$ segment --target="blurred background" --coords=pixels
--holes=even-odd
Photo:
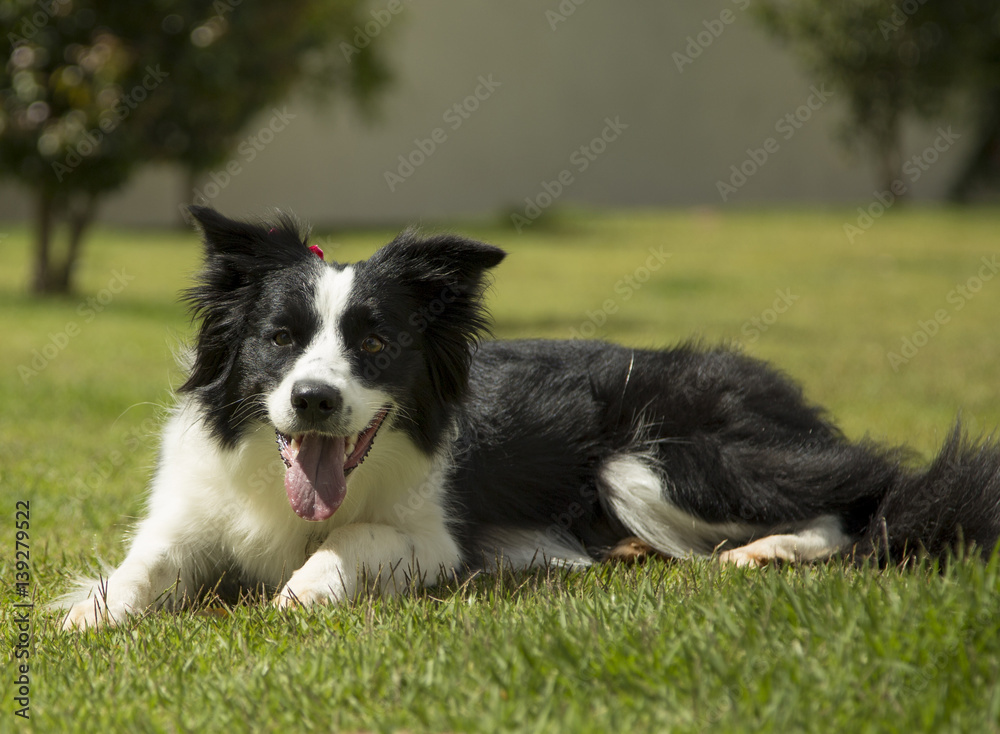
[[[573,0],[465,2],[391,0],[264,3],[257,0],[156,0],[141,7],[94,0],[1,0],[0,13],[6,56],[0,79],[0,220],[31,220],[42,239],[65,221],[71,241],[97,219],[111,224],[178,225],[184,203],[208,203],[236,216],[279,206],[323,227],[390,225],[430,219],[499,217],[518,229],[561,207],[743,207],[754,204],[868,204],[896,187],[911,201],[994,201],[997,195],[1000,26],[997,1],[854,0],[844,3],[720,0],[662,3]],[[36,274],[36,290],[59,289],[65,277]]]
[[[31,504],[32,577],[37,583],[38,685],[32,714],[57,730],[158,731],[261,728],[448,731],[507,728],[615,730],[660,716],[675,730],[771,729],[884,730],[998,731],[996,566],[930,580],[921,566],[913,575],[770,574],[746,580],[764,592],[765,624],[718,584],[669,567],[665,590],[684,615],[661,635],[642,605],[626,600],[617,625],[594,625],[589,596],[555,593],[586,612],[585,622],[544,617],[540,639],[509,645],[525,599],[518,585],[511,617],[496,592],[434,603],[425,634],[413,635],[415,616],[382,606],[296,618],[287,626],[238,612],[233,621],[149,619],[96,645],[55,638],[59,619],[41,608],[102,559],[120,559],[156,458],[158,428],[176,404],[169,390],[185,379],[175,359],[197,330],[179,296],[203,260],[199,238],[181,216],[186,204],[210,204],[235,219],[286,210],[315,225],[309,239],[340,263],[366,258],[408,223],[457,231],[508,250],[487,297],[497,337],[599,338],[645,348],[692,340],[731,346],[779,365],[853,438],[870,437],[932,457],[958,415],[971,435],[997,434],[1000,349],[1000,0],[281,0],[0,0],[0,496]],[[498,640],[495,664],[475,658],[489,644],[464,649],[444,666],[437,641],[458,629]],[[0,694],[9,702],[19,681],[11,659],[0,673]],[[580,687],[565,665],[613,671]],[[606,631],[640,647],[609,658]],[[13,578],[14,555],[0,554],[0,578]],[[674,655],[686,622],[696,644]],[[347,658],[315,641],[328,638],[346,643]],[[485,615],[452,625],[451,608]],[[674,686],[650,687],[658,663]],[[757,648],[726,646],[741,634]],[[578,691],[562,697],[564,679]]]

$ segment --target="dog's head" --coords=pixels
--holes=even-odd
[[[205,265],[196,285],[185,295],[200,326],[191,371],[181,389],[198,400],[211,434],[225,447],[234,447],[249,431],[274,429],[286,470],[285,485],[292,508],[304,519],[323,520],[333,514],[345,497],[347,477],[365,461],[379,430],[404,430],[419,449],[431,453],[444,432],[452,407],[465,394],[472,351],[488,327],[488,314],[482,302],[487,270],[502,261],[505,252],[495,247],[450,235],[423,237],[405,232],[365,261],[352,264],[326,263],[311,250],[292,219],[282,216],[272,223],[235,222],[206,207],[190,208],[204,235]]]

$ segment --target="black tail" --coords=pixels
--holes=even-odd
[[[960,426],[956,424],[939,454],[925,471],[902,474],[884,496],[864,538],[855,551],[858,558],[872,557],[883,563],[898,563],[922,553],[935,557],[944,557],[951,553],[967,554],[971,552],[989,556],[1000,540],[1000,443],[994,438],[971,440]]]

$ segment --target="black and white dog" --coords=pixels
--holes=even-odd
[[[191,209],[204,234],[206,262],[198,284],[186,294],[201,328],[178,403],[166,427],[148,506],[124,563],[69,610],[67,629],[114,623],[157,606],[173,607],[226,581],[272,591],[277,606],[348,600],[364,590],[387,594],[476,568],[556,563],[580,567],[634,551],[674,557],[711,556],[735,564],[817,560],[840,554],[894,562],[919,549],[935,554],[971,545],[988,554],[1000,537],[1000,453],[993,443],[969,443],[957,428],[929,468],[909,469],[902,451],[848,441],[780,372],[734,351],[693,346],[651,352],[588,341],[482,341],[489,319],[482,300],[488,271],[505,257],[501,249],[455,236],[403,234],[364,261],[349,265],[323,262],[287,218],[272,224],[233,222],[209,208]]]

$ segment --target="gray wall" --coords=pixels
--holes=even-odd
[[[412,2],[379,33],[389,37],[396,82],[382,101],[380,120],[370,125],[344,103],[323,107],[297,96],[283,107],[292,116],[278,133],[263,132],[251,161],[249,143],[233,156],[233,174],[206,178],[202,189],[217,207],[234,214],[280,205],[318,224],[387,222],[526,210],[525,197],[536,199],[565,170],[559,203],[605,206],[729,206],[781,202],[869,202],[875,187],[871,166],[861,158],[849,159],[833,138],[845,110],[836,95],[821,103],[795,61],[766,37],[743,9],[753,0],[712,0],[669,3],[536,0],[468,1],[422,0]],[[146,224],[175,223],[182,192],[181,176],[169,167],[145,170],[127,189],[106,202],[102,212],[106,221]],[[911,187],[916,198],[939,198],[961,157],[962,139]],[[762,165],[745,164],[752,175],[723,202],[716,181],[725,180],[770,138],[772,151]],[[429,139],[438,128],[435,150],[390,190],[385,173],[398,171],[400,155],[421,161],[415,140]],[[8,187],[0,196],[0,218],[23,216],[26,199]],[[475,93],[481,77],[499,84],[487,94],[485,86],[461,119],[451,108]],[[924,149],[936,137],[932,127],[911,131],[910,155]],[[589,155],[578,150],[603,132],[608,118],[628,126],[595,145]],[[275,115],[268,111],[247,132],[247,137],[261,133]],[[795,127],[778,121],[797,112],[806,121]],[[384,11],[389,0],[374,0],[372,11]],[[689,55],[691,62],[678,69],[678,54]],[[696,49],[697,36],[711,44]]]

